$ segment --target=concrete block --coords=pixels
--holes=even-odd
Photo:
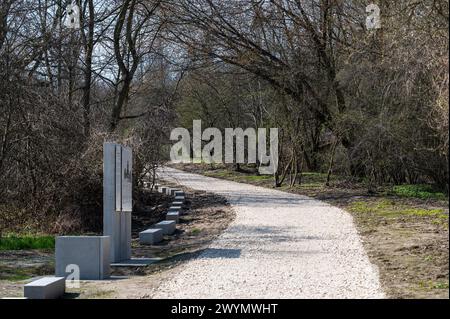
[[[181,211],[182,207],[180,206],[175,206],[173,205],[169,207],[168,211]]]
[[[158,188],[158,192],[165,194],[167,193],[167,191],[168,187],[162,186]]]
[[[65,277],[45,277],[29,283],[24,286],[24,297],[30,299],[55,299],[59,298],[63,296],[65,292]]]
[[[165,220],[167,221],[162,221],[152,226],[151,228],[157,228],[162,229],[164,235],[170,235],[174,233],[176,229],[176,221],[170,220]]]
[[[120,232],[119,241],[120,243],[118,247],[118,252],[117,256],[119,261],[131,259],[131,227],[132,219],[131,212],[120,212]]]
[[[183,201],[173,201],[172,204],[172,206],[182,206],[183,205]]]
[[[175,190],[174,196],[183,196],[184,198],[185,194],[184,191],[178,190],[176,192]]]
[[[139,233],[139,239],[141,244],[148,244],[152,245],[159,242],[163,240],[163,230],[159,228],[154,228],[152,229],[148,229]]]
[[[72,272],[66,272],[67,266],[73,264],[79,267],[80,280],[99,280],[108,278],[110,274],[110,236],[60,236],[56,238],[55,257],[55,274],[59,277],[67,277]]]
[[[173,200],[177,201],[181,201],[183,204],[185,201],[185,197],[183,196],[175,196],[175,199]]]
[[[177,224],[179,221],[179,216],[180,216],[179,212],[168,212],[166,215],[166,220],[171,221],[175,221]]]
[[[172,188],[169,190],[169,192],[171,196],[175,196],[176,192],[180,191],[178,190],[180,189]]]

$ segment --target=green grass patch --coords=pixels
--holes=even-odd
[[[422,288],[427,289],[449,289],[449,283],[447,282],[438,282],[428,281],[426,282],[419,282],[419,286]]]
[[[248,175],[243,178],[250,181],[255,181],[270,180],[274,177],[270,175]]]
[[[402,197],[417,198],[425,200],[429,199],[442,200],[446,200],[447,198],[445,194],[437,191],[433,189],[431,185],[399,185],[393,187],[392,192],[395,195]]]
[[[15,250],[36,249],[54,249],[55,243],[55,238],[52,236],[15,236],[11,235],[6,237],[0,238],[0,250]]]
[[[205,175],[207,175],[222,177],[230,176],[234,175],[230,172],[225,170],[216,170],[212,171],[207,171],[206,170]]]
[[[399,204],[394,201],[385,199],[382,199],[377,201],[360,201],[354,202],[350,205],[349,210],[355,213],[366,214],[370,213],[385,217],[390,217],[394,218],[401,217],[432,217],[436,219],[448,219],[448,215],[444,211],[443,209],[431,209],[417,208]]]
[[[193,228],[195,229],[192,229],[191,234],[193,235],[197,235],[201,233],[201,229],[197,228]]]

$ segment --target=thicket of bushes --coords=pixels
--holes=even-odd
[[[2,0],[0,8],[0,231],[25,232],[29,230],[62,233],[100,229],[102,207],[102,144],[107,139],[132,145],[135,156],[135,197],[144,176],[168,157],[168,140],[171,128],[180,125],[190,128],[193,119],[202,119],[204,126],[225,127],[280,127],[280,167],[274,178],[276,186],[287,182],[286,175],[299,184],[301,172],[316,171],[334,173],[368,181],[369,186],[384,183],[397,184],[432,184],[448,194],[448,1],[437,0],[381,2],[382,29],[373,32],[365,29],[365,4],[352,1],[225,1],[77,0],[82,9],[81,30],[64,27],[65,1],[32,1]]]

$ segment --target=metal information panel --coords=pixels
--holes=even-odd
[[[126,147],[122,147],[122,170],[121,168],[122,174],[121,178],[122,196],[122,207],[121,212],[132,212],[132,152],[130,148]]]
[[[130,148],[121,146],[122,145],[116,145],[115,156],[115,190],[116,194],[115,199],[115,210],[118,212],[132,212],[132,152]]]

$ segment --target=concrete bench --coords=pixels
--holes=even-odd
[[[162,221],[152,226],[151,228],[157,228],[162,229],[164,235],[170,235],[174,233],[176,229],[176,222],[172,220],[165,220],[167,221]]]
[[[167,195],[172,196],[174,196],[176,190],[177,192],[178,190],[179,189],[169,188],[167,190]]]
[[[161,193],[166,194],[167,192],[168,187],[162,186],[158,188],[158,192]]]
[[[60,236],[56,238],[55,251],[55,275],[59,277],[67,277],[71,272],[66,272],[69,265],[77,265],[79,269],[80,280],[100,280],[108,278],[110,274],[110,236]]]
[[[139,239],[141,244],[147,244],[152,245],[162,241],[163,239],[163,230],[160,228],[153,228],[145,230],[139,233]]]
[[[59,298],[63,296],[65,292],[65,277],[45,277],[29,283],[24,286],[24,297],[30,299],[55,299]]]
[[[183,204],[185,201],[185,197],[183,196],[175,196],[175,199],[173,200],[177,201],[181,201]]]
[[[179,221],[179,216],[180,216],[179,212],[168,212],[166,215],[166,220],[171,221],[175,221],[177,224]]]
[[[184,191],[178,190],[174,192],[174,196],[183,196],[184,198],[185,194]]]
[[[176,193],[180,191],[179,189],[171,188],[169,191],[171,196],[176,196]]]

